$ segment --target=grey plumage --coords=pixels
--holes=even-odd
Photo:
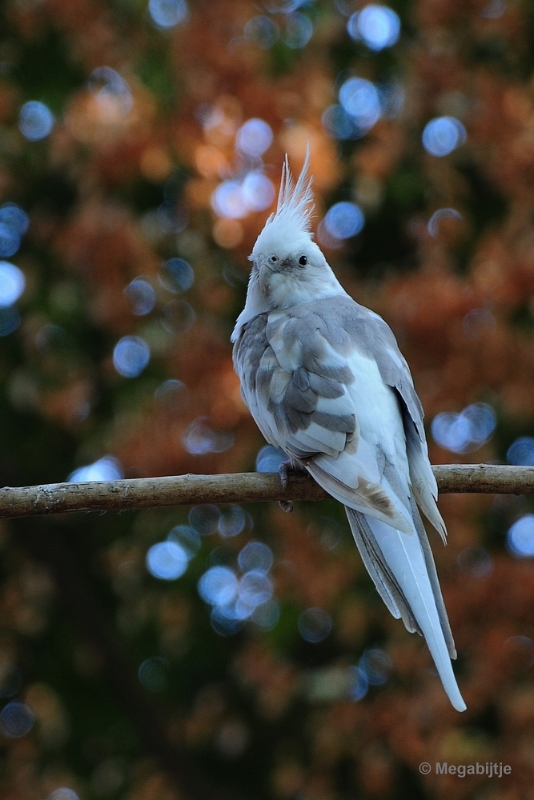
[[[251,254],[253,263],[246,304],[233,333],[235,369],[240,377],[243,397],[267,441],[285,451],[293,464],[306,469],[330,494],[345,505],[351,530],[371,578],[392,615],[403,620],[408,630],[424,634],[450,700],[459,711],[465,708],[449,662],[456,654],[433,560],[419,508],[444,539],[445,527],[436,505],[437,487],[428,459],[421,404],[414,388],[410,372],[389,327],[378,315],[353,301],[341,287],[308,230],[309,214],[302,209],[311,201],[310,184],[306,177],[307,164],[294,190],[286,162],[277,212],[269,219]]]

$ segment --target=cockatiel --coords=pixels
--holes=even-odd
[[[450,663],[456,653],[433,559],[419,509],[445,541],[446,529],[436,504],[437,486],[428,457],[422,410],[407,364],[388,325],[375,313],[355,302],[343,289],[310,232],[313,203],[308,150],[302,173],[294,186],[286,155],[276,212],[270,215],[250,255],[252,266],[245,306],[238,318],[232,335],[234,364],[245,401],[266,440],[286,453],[293,468],[307,470],[330,495],[344,504],[352,532],[367,570],[393,617],[402,619],[408,631],[424,635],[449,699],[458,712],[466,709]]]

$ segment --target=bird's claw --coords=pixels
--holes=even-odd
[[[287,513],[291,513],[292,512],[294,508],[293,501],[279,500],[278,502],[280,507],[283,511]]]

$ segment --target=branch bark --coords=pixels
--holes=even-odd
[[[322,500],[329,495],[306,474],[291,473],[287,490],[282,490],[279,477],[276,473],[243,473],[223,475],[191,475],[114,481],[110,482],[62,483],[25,487],[5,487],[0,490],[0,518],[38,516],[78,511],[119,510],[211,503],[241,503],[286,500]],[[477,464],[473,465],[447,465],[432,467],[441,493],[499,493],[522,494],[534,493],[534,467],[523,467]]]

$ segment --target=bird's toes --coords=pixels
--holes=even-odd
[[[279,500],[278,502],[280,507],[283,511],[287,513],[291,513],[294,508],[293,501]]]
[[[292,468],[292,463],[288,460],[281,463],[278,470],[283,490],[285,491],[288,486],[289,473]]]

